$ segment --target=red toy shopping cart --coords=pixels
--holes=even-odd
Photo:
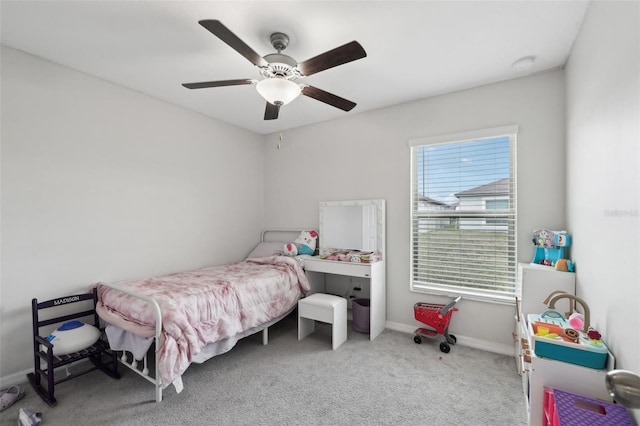
[[[454,306],[461,300],[461,296],[459,296],[447,305],[437,305],[417,302],[414,306],[414,315],[416,320],[426,324],[429,328],[417,328],[414,333],[414,342],[418,344],[422,343],[422,338],[432,337],[442,333],[446,339],[440,345],[440,350],[445,353],[450,352],[450,344],[455,345],[457,338],[453,335],[448,333],[448,328],[453,312],[459,310]]]

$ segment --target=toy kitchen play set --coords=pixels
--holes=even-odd
[[[586,301],[575,295],[575,276],[573,263],[568,259],[566,250],[571,244],[571,236],[564,231],[537,230],[532,234],[535,251],[532,263],[519,263],[516,293],[516,330],[514,334],[516,361],[522,379],[530,426],[553,424],[544,406],[545,390],[553,388],[604,401],[612,401],[605,385],[605,378],[608,371],[614,368],[615,360],[605,343],[606,338],[593,328],[590,322],[590,309]]]

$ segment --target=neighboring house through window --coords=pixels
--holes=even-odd
[[[503,302],[513,302],[517,267],[516,244],[516,189],[515,156],[517,125],[449,135],[410,140],[412,193],[411,219],[411,290],[438,294],[455,295],[461,294],[465,297]]]
[[[509,210],[510,200],[510,178],[507,177],[464,191],[454,194],[459,200],[460,211],[486,210],[487,211],[501,211],[505,212]],[[460,221],[460,229],[470,229],[485,230],[504,231],[508,231],[508,220],[504,217],[485,217],[476,218],[465,218]],[[494,226],[489,229],[489,225]]]

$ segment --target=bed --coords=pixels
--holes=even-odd
[[[192,362],[203,362],[212,357],[229,351],[240,338],[262,331],[263,344],[268,344],[268,327],[287,316],[310,289],[303,267],[304,256],[292,257],[282,255],[283,242],[265,240],[267,233],[281,234],[301,232],[297,230],[270,230],[263,232],[261,242],[244,261],[231,264],[139,280],[115,283],[98,283],[98,302],[96,310],[105,324],[111,349],[123,351],[119,361],[155,385],[157,402],[162,401],[162,390],[173,383],[178,393],[183,389],[182,376]],[[153,372],[149,366],[147,350],[153,355]]]

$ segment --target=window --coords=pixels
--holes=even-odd
[[[509,210],[509,198],[501,199],[495,198],[497,199],[487,199],[485,202],[486,210]],[[508,220],[503,218],[498,218],[492,217],[494,218],[487,218],[487,223],[490,224],[508,226]]]
[[[509,126],[450,135],[410,140],[411,154],[411,291],[441,294],[462,294],[469,298],[507,302],[513,302],[517,272],[516,237],[517,212],[516,203],[515,143],[518,126]]]

